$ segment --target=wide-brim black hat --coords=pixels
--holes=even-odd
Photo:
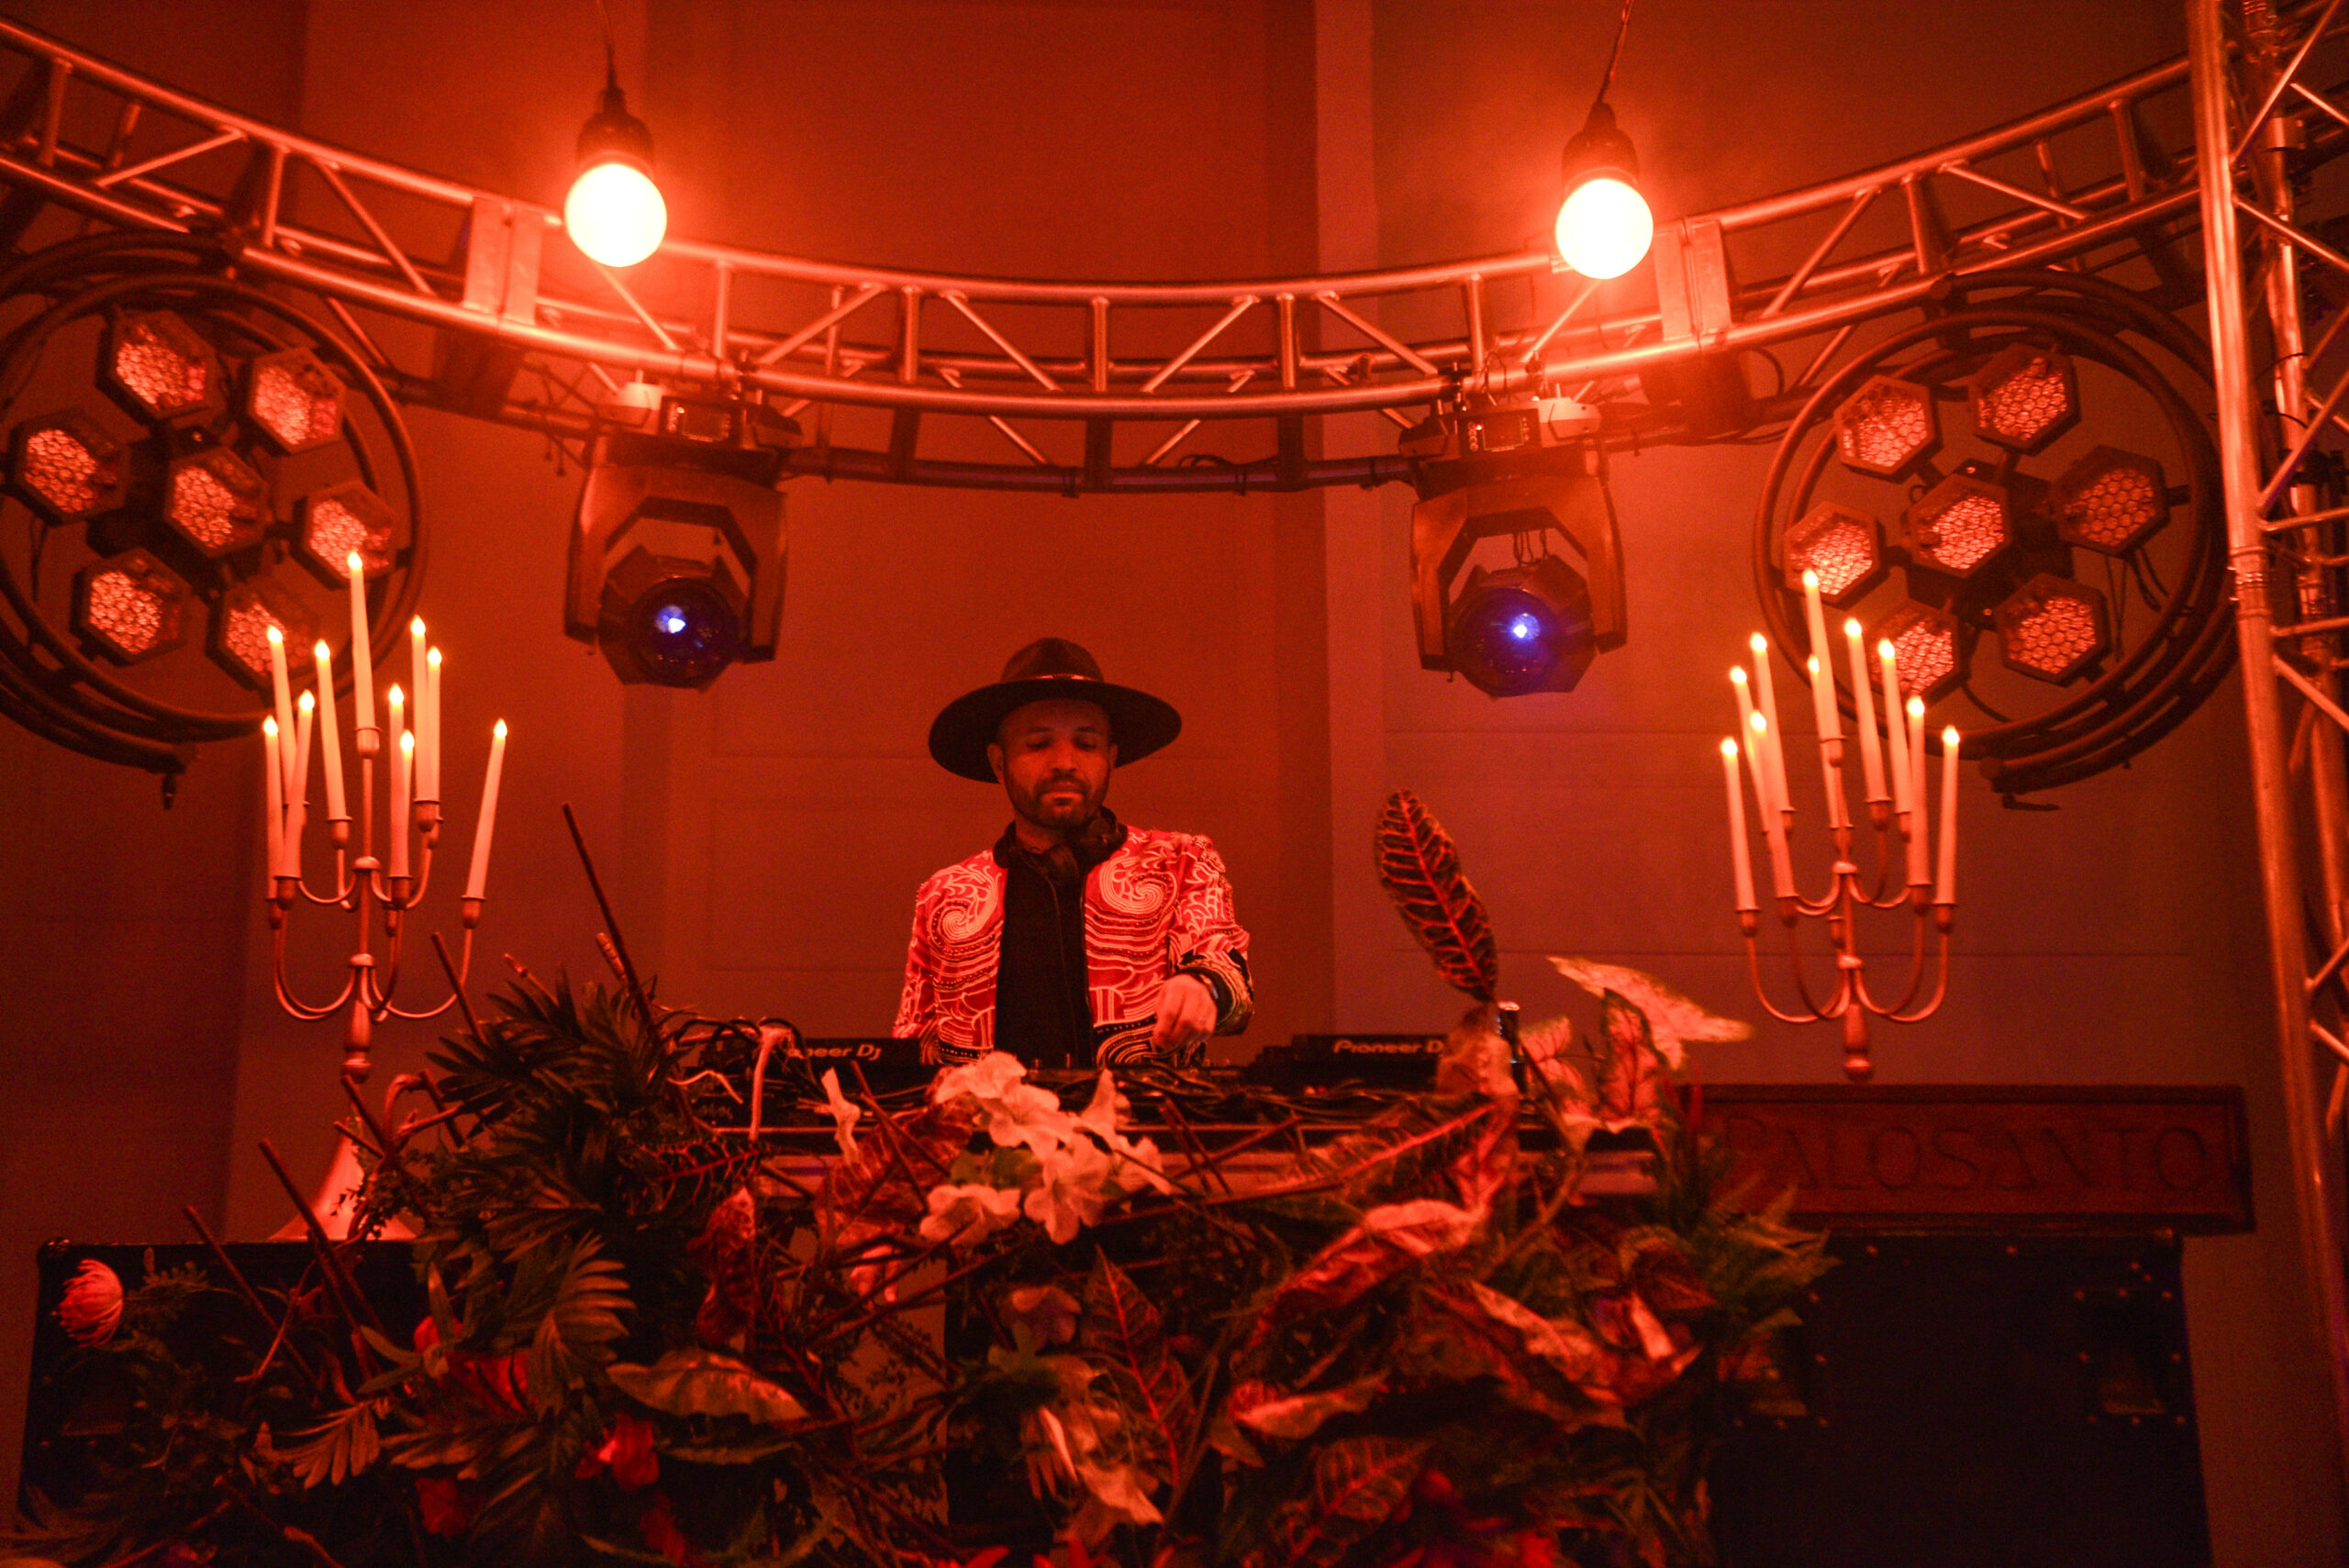
[[[998,682],[966,694],[947,706],[933,722],[929,738],[930,752],[941,766],[961,777],[992,783],[996,776],[985,754],[1005,717],[1023,705],[1041,700],[1064,699],[1095,703],[1107,714],[1119,765],[1140,760],[1173,741],[1180,732],[1182,717],[1171,705],[1147,693],[1106,682],[1095,658],[1084,647],[1063,639],[1043,638],[1012,654]]]

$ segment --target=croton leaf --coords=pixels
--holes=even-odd
[[[1383,1374],[1374,1374],[1330,1389],[1307,1394],[1275,1396],[1276,1391],[1261,1383],[1236,1385],[1226,1406],[1233,1421],[1266,1437],[1297,1441],[1310,1437],[1334,1416],[1365,1410],[1386,1385]]]
[[[1388,798],[1375,831],[1375,865],[1379,879],[1408,927],[1433,958],[1443,979],[1483,1003],[1494,1000],[1499,984],[1497,954],[1485,906],[1463,872],[1454,842],[1408,790],[1398,790]]]
[[[1269,1521],[1266,1531],[1241,1560],[1242,1568],[1274,1568],[1277,1565],[1305,1564],[1314,1568],[1329,1568],[1394,1516],[1425,1465],[1429,1444],[1380,1436],[1361,1436],[1330,1443],[1316,1450],[1304,1492],[1286,1500]]]
[[[1197,1424],[1186,1378],[1166,1350],[1159,1311],[1104,1253],[1086,1283],[1084,1318],[1085,1348],[1108,1363],[1112,1378],[1145,1427],[1146,1463],[1170,1482],[1181,1474],[1182,1454]]]
[[[651,1366],[616,1362],[605,1370],[615,1385],[632,1398],[654,1409],[674,1416],[741,1416],[769,1425],[781,1426],[805,1419],[807,1411],[794,1396],[742,1362],[716,1351],[696,1349],[669,1351]]]

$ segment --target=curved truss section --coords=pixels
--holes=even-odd
[[[1614,304],[1630,291],[1559,272],[1546,250],[1376,272],[1221,283],[1019,282],[837,264],[679,239],[624,276],[590,263],[568,244],[556,212],[295,135],[140,77],[24,27],[0,20],[0,81],[16,80],[0,114],[0,239],[13,242],[50,203],[120,228],[225,231],[242,239],[244,270],[318,295],[406,396],[564,433],[584,430],[603,397],[630,377],[818,413],[817,439],[794,454],[795,466],[843,477],[1073,491],[1270,487],[1409,478],[1412,464],[1391,450],[1307,456],[1306,420],[1369,410],[1408,428],[1433,409],[1486,406],[1562,394],[1600,404],[1613,437],[1651,441],[1712,435],[1669,390],[1698,358],[1768,353],[1779,371],[1761,413],[1791,411],[1861,323],[1922,304],[1951,272],[2061,264],[2097,272],[2142,258],[2168,284],[2194,284],[2173,245],[2196,219],[2184,60],[2169,61],[1999,128],[1851,176],[1661,226],[1652,302]],[[440,329],[433,370],[406,372],[374,348],[362,314],[379,313]],[[835,439],[829,414],[876,409],[873,445]],[[993,462],[938,433],[953,420],[992,425]],[[1199,450],[1217,438],[1271,456],[1213,456]]]

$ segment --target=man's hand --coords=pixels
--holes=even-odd
[[[1161,1053],[1184,1050],[1212,1033],[1217,1021],[1217,1008],[1208,984],[1196,975],[1185,973],[1170,977],[1161,992],[1151,1043],[1153,1052]]]

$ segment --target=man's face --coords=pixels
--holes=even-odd
[[[1102,806],[1117,753],[1104,710],[1091,702],[1056,698],[1029,703],[1008,716],[998,728],[997,742],[987,749],[990,764],[1006,788],[1016,817],[1055,835],[1074,832],[1091,820]]]

